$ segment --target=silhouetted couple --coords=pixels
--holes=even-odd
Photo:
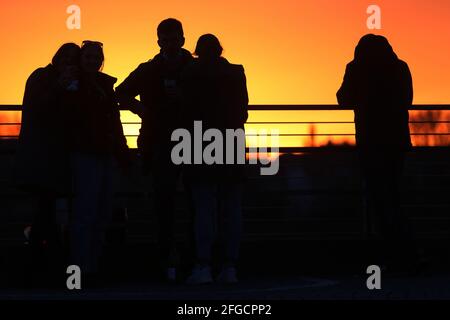
[[[176,277],[176,271],[180,263],[176,248],[174,228],[175,221],[174,204],[177,182],[182,172],[184,185],[190,196],[189,200],[193,211],[196,264],[187,282],[191,284],[212,283],[211,262],[211,252],[215,238],[215,224],[216,210],[223,219],[224,256],[223,267],[218,280],[224,282],[237,282],[235,265],[238,257],[241,229],[241,201],[243,174],[242,169],[226,165],[202,166],[177,166],[172,163],[171,154],[174,143],[170,140],[174,130],[180,128],[191,130],[195,120],[202,121],[204,126],[221,130],[243,128],[247,117],[248,98],[244,71],[242,66],[233,65],[221,57],[222,49],[218,39],[212,35],[203,35],[198,41],[195,54],[198,58],[194,59],[190,52],[182,48],[185,40],[181,23],[174,19],[168,19],[161,22],[157,28],[158,40],[161,52],[148,62],[140,64],[116,90],[120,103],[141,116],[142,124],[138,141],[138,147],[142,157],[145,171],[151,172],[153,179],[155,209],[159,223],[158,242],[161,261],[168,279],[174,281]],[[140,101],[135,99],[139,95]]]
[[[407,64],[397,57],[387,39],[382,36],[369,34],[361,38],[355,50],[354,60],[347,65],[343,83],[337,94],[337,98],[340,105],[355,107],[354,111],[355,115],[356,142],[359,153],[367,207],[369,224],[373,229],[369,231],[382,237],[385,243],[383,250],[385,262],[393,264],[409,261],[414,257],[414,247],[407,220],[404,216],[400,204],[400,181],[403,171],[406,153],[411,146],[408,109],[412,106],[413,94],[412,78]]]
[[[128,164],[128,149],[122,128],[118,106],[113,86],[117,79],[100,72],[104,61],[102,43],[86,40],[81,47],[73,43],[68,43],[62,46],[55,55],[51,64],[44,68],[37,69],[28,79],[24,95],[22,121],[16,167],[16,181],[22,187],[36,195],[38,204],[31,231],[31,244],[35,252],[40,253],[44,250],[59,250],[61,245],[61,236],[58,231],[55,215],[55,202],[57,197],[72,195],[69,222],[70,264],[78,265],[81,269],[85,280],[97,274],[100,255],[106,226],[109,221],[112,204],[112,173],[115,160],[124,165]]]

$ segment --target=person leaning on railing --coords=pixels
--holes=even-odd
[[[142,122],[137,143],[142,162],[142,173],[152,179],[152,185],[154,189],[154,209],[157,219],[157,242],[160,268],[165,279],[172,282],[177,280],[177,269],[181,264],[181,257],[178,251],[175,235],[175,197],[177,185],[180,175],[180,169],[172,163],[171,154],[173,143],[171,139],[172,132],[179,127],[180,99],[179,90],[180,75],[182,71],[193,59],[191,53],[183,48],[185,41],[182,23],[176,19],[170,18],[162,21],[157,28],[158,44],[161,50],[153,59],[139,65],[116,89],[119,103],[141,117]],[[140,96],[140,102],[135,98]]]
[[[371,225],[384,241],[383,259],[385,263],[393,265],[406,262],[415,254],[409,255],[413,250],[408,223],[401,210],[400,203],[400,188],[399,181],[403,172],[406,153],[411,147],[408,109],[412,106],[413,94],[412,78],[408,65],[397,57],[388,41],[385,37],[370,34],[361,38],[355,50],[354,60],[347,65],[343,82],[341,87],[337,93],[338,105],[354,106],[356,137],[356,143],[359,152],[369,220]]]

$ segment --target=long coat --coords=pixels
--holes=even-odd
[[[69,184],[69,163],[66,142],[67,135],[63,121],[63,107],[60,102],[63,91],[58,84],[56,71],[52,64],[33,72],[27,80],[22,107],[22,123],[19,138],[19,143],[15,161],[14,174],[14,179],[17,186],[26,189],[35,189],[51,191],[65,191]]]

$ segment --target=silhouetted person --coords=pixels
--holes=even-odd
[[[48,66],[38,69],[31,74],[27,81],[23,100],[22,123],[19,138],[19,144],[15,164],[15,180],[17,185],[23,189],[32,193],[38,199],[33,219],[30,240],[34,256],[33,269],[39,269],[41,263],[46,264],[43,258],[49,248],[52,253],[53,259],[61,244],[56,219],[56,198],[69,191],[70,185],[69,156],[66,149],[67,141],[66,128],[63,122],[64,118],[62,97],[76,75],[80,52],[80,47],[73,43],[66,43],[59,48]],[[57,261],[49,261],[52,270],[57,267]]]
[[[407,221],[401,212],[399,182],[404,168],[405,154],[411,147],[411,143],[408,122],[409,118],[408,111],[412,104],[413,96],[412,78],[407,64],[398,58],[385,37],[370,34],[362,37],[355,50],[355,56],[353,61],[347,65],[343,83],[337,94],[339,105],[354,107],[356,134],[356,143],[359,151],[368,210],[369,224],[376,227],[386,243],[384,251],[388,260],[399,259],[405,248],[411,240]]]
[[[92,41],[84,41],[81,49],[79,86],[66,96],[68,126],[70,130],[70,146],[72,165],[74,196],[73,201],[73,210],[70,223],[70,235],[71,263],[80,266],[85,280],[96,277],[99,271],[99,261],[107,224],[111,218],[113,193],[112,186],[113,167],[116,160],[119,164],[126,164],[128,149],[120,120],[120,114],[114,91],[114,85],[117,79],[101,72],[104,60],[103,48],[101,43]]]
[[[174,229],[174,201],[177,182],[181,170],[171,162],[171,151],[172,147],[171,136],[173,130],[179,127],[180,113],[179,79],[182,71],[193,59],[191,53],[182,48],[185,42],[182,24],[176,19],[170,18],[161,22],[157,28],[158,44],[161,49],[160,53],[148,62],[140,64],[136,70],[132,72],[116,90],[121,105],[140,115],[142,122],[138,143],[139,152],[142,156],[144,173],[152,172],[154,192],[154,201],[158,224],[158,243],[160,258],[167,277],[170,281],[175,280],[178,255],[175,248]],[[136,96],[140,96],[140,101],[136,100]]]
[[[202,121],[203,132],[210,128],[220,130],[224,139],[222,149],[225,160],[230,150],[226,150],[225,139],[226,129],[240,130],[242,134],[242,150],[238,151],[239,143],[234,149],[234,164],[217,164],[187,165],[183,167],[183,175],[191,190],[195,212],[194,223],[195,227],[196,257],[197,263],[187,281],[188,284],[199,284],[212,282],[211,265],[212,248],[215,237],[214,231],[216,212],[217,208],[224,245],[223,266],[217,281],[228,283],[237,282],[236,265],[239,254],[239,250],[242,225],[242,188],[244,177],[244,170],[242,165],[237,164],[237,154],[245,154],[244,124],[248,116],[247,110],[248,98],[245,73],[242,65],[230,64],[225,58],[221,57],[222,49],[219,41],[214,35],[206,34],[199,38],[195,51],[198,59],[186,68],[182,78],[183,100],[183,118],[193,137],[193,121]]]

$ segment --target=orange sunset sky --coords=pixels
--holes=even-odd
[[[2,1],[0,5],[0,24],[2,48],[0,87],[0,104],[20,104],[26,79],[33,70],[40,66],[45,66],[62,43],[71,41],[79,43],[84,39],[98,40],[104,43],[106,59],[103,71],[118,78],[120,83],[138,64],[151,58],[159,51],[156,42],[156,27],[161,20],[168,17],[175,17],[183,22],[186,40],[185,48],[192,51],[199,36],[205,33],[213,33],[221,40],[226,58],[245,67],[251,104],[336,104],[335,94],[341,83],[346,64],[352,59],[354,47],[361,36],[372,31],[367,29],[366,22],[368,15],[365,11],[369,5],[376,4],[381,7],[382,29],[375,32],[387,36],[400,58],[409,64],[414,80],[415,104],[450,104],[450,1],[446,0],[268,0],[229,0],[225,1],[193,0],[154,1],[150,0],[75,0],[71,1],[53,0]],[[316,121],[336,120],[351,121],[353,112],[281,113],[288,121],[308,121],[311,117]],[[81,30],[68,30],[66,26],[67,6],[75,4],[81,8]],[[255,121],[273,119],[273,114],[253,111],[250,119]],[[333,133],[353,132],[353,125],[343,125],[334,127]],[[127,126],[127,134],[137,133],[138,126]],[[124,113],[122,121],[135,121],[135,117]],[[316,131],[330,131],[328,127],[318,127]],[[297,128],[296,132],[308,132],[308,128]],[[284,132],[290,132],[295,129],[280,128]]]

